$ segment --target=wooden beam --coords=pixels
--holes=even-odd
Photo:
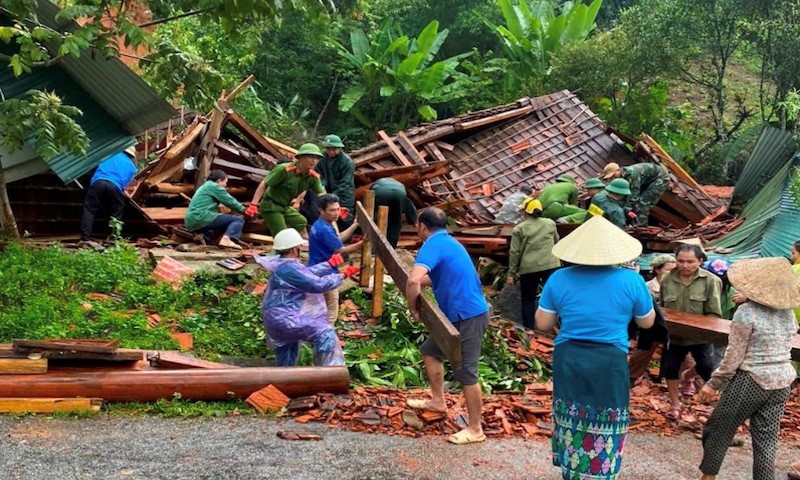
[[[450,163],[447,159],[442,158],[441,161],[432,162],[421,165],[413,165],[384,168],[378,170],[360,171],[355,175],[363,177],[367,180],[376,180],[382,178],[393,177],[397,175],[409,173],[420,173],[434,170],[439,167],[446,165]]]
[[[0,358],[0,375],[35,374],[43,374],[47,372],[48,362],[45,358],[34,359],[28,358]]]
[[[203,360],[190,355],[184,354],[180,352],[170,351],[161,351],[148,355],[148,359],[152,365],[163,368],[174,369],[191,369],[195,368],[206,369],[215,369],[238,368],[236,366],[220,363]]]
[[[201,142],[200,151],[197,160],[198,168],[195,181],[195,187],[198,188],[205,182],[210,172],[212,159],[215,155],[215,145],[220,135],[224,123],[226,118],[227,101],[223,98],[218,99],[218,109],[215,108],[212,114],[211,124],[204,137]]]
[[[166,160],[168,162],[175,160],[180,159],[181,165],[184,158],[188,156],[189,150],[192,145],[197,139],[202,132],[206,125],[206,121],[201,121],[199,116],[197,123],[189,128],[189,130],[184,134],[166,150],[162,156],[162,161]],[[161,182],[153,182],[157,184]]]
[[[163,171],[157,174],[150,176],[143,181],[148,186],[159,184],[168,180],[174,176],[182,171],[184,166],[182,161],[176,161],[175,164]]]
[[[420,153],[405,134],[405,133],[401,131],[397,135],[398,142],[403,149],[408,153],[412,161],[417,164],[424,164],[425,162]]]
[[[107,354],[111,354],[115,352],[117,346],[110,346],[98,343],[92,343],[88,342],[84,343],[71,342],[68,340],[63,341],[55,340],[46,340],[42,341],[36,340],[14,340],[12,344],[12,348],[17,351],[29,350],[52,351],[67,350],[75,352],[81,352]]]
[[[463,122],[456,124],[456,130],[458,131],[467,130],[491,124],[518,117],[524,115],[533,111],[533,106],[528,106],[508,111],[498,114],[489,116],[471,121]]]
[[[224,99],[226,103],[231,101],[242,91],[251,83],[255,80],[255,76],[251,74],[228,94]]]
[[[293,157],[296,153],[296,149],[266,137],[256,130],[240,115],[235,111],[231,111],[228,118],[229,122],[240,132],[258,148],[265,152],[268,152],[279,159],[286,156]]]
[[[691,222],[697,223],[704,219],[705,217],[698,207],[683,199],[673,192],[668,190],[662,196],[660,200],[662,202],[677,212]]]
[[[384,265],[379,255],[375,260],[375,265],[372,300],[372,317],[379,318],[383,312],[384,267]],[[378,210],[378,228],[382,236],[385,237],[388,225],[388,206],[380,206]]]
[[[662,224],[671,226],[673,228],[684,228],[689,226],[690,222],[685,219],[674,214],[658,206],[654,206],[650,211],[650,216]]]
[[[117,348],[111,354],[88,352],[77,352],[71,349],[59,350],[46,350],[34,348],[13,348],[11,344],[0,344],[0,358],[8,356],[9,352],[13,352],[17,355],[28,355],[34,353],[40,354],[42,358],[53,360],[96,360],[112,362],[133,362],[145,360],[145,354],[149,352],[144,350]],[[75,395],[78,396],[88,396],[86,395]]]
[[[0,413],[58,413],[91,412],[98,412],[101,408],[102,400],[98,398],[0,398]]]
[[[361,260],[360,285],[363,289],[369,286],[369,280],[371,276],[372,254],[372,247],[369,238],[365,238],[362,245]],[[363,208],[369,217],[374,218],[375,193],[371,190],[367,190],[364,194]]]
[[[392,138],[388,136],[384,130],[380,130],[378,133],[379,137],[385,142],[389,149],[393,157],[402,165],[409,166],[414,165],[400,150],[394,142]]]
[[[418,308],[421,320],[428,329],[432,338],[455,369],[460,367],[462,362],[460,334],[439,308],[424,293],[418,296]],[[358,223],[364,232],[365,236],[375,248],[377,254],[381,259],[386,269],[398,287],[403,291],[410,275],[403,262],[374,223],[371,215],[359,201],[356,206]]]

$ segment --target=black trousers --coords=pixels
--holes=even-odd
[[[536,299],[539,289],[543,285],[556,269],[550,269],[538,272],[523,274],[520,275],[520,287],[522,314],[523,325],[527,328],[532,329],[535,327],[534,316],[537,305]]]
[[[110,217],[121,221],[125,204],[125,195],[111,182],[104,180],[98,180],[88,188],[85,200],[81,226],[81,240],[86,241],[91,237],[95,217],[102,208],[106,209]]]
[[[376,218],[380,206],[388,206],[387,231],[386,237],[393,248],[396,248],[402,228],[402,221],[403,203],[406,197],[401,191],[389,190],[381,190],[379,189],[375,191],[375,206]]]

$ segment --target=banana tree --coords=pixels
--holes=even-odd
[[[488,21],[484,20],[499,39],[504,55],[511,61],[512,69],[511,75],[506,76],[506,88],[511,89],[518,88],[522,79],[532,76],[549,75],[551,57],[566,45],[584,41],[596,26],[595,21],[603,0],[594,0],[588,5],[581,0],[564,2],[557,13],[548,0],[538,0],[529,5],[526,0],[496,0],[505,20],[506,25],[496,25]]]
[[[432,21],[414,40],[403,34],[399,27],[388,22],[382,25],[371,40],[363,30],[358,29],[351,31],[349,48],[331,39],[338,53],[356,72],[357,81],[340,98],[339,109],[352,115],[367,128],[376,130],[392,124],[401,130],[412,120],[419,118],[428,121],[434,120],[439,116],[435,107],[468,95],[472,81],[471,77],[459,69],[461,61],[472,53],[454,56],[438,61],[434,60],[449,33],[447,29],[440,32],[438,21]]]

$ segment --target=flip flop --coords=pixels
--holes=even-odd
[[[673,421],[677,421],[680,417],[680,415],[681,409],[677,407],[671,407],[670,409],[665,416],[667,419]]]
[[[452,435],[448,438],[448,442],[459,445],[467,444],[484,442],[487,438],[485,434],[482,433],[478,436],[474,436],[466,429],[464,429]]]
[[[430,406],[428,400],[420,399],[411,399],[406,401],[408,407],[415,410],[419,410],[430,411],[440,413],[446,413],[446,409],[437,409]]]

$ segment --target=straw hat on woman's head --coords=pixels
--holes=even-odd
[[[623,264],[636,258],[642,253],[642,244],[637,240],[601,216],[594,216],[553,246],[552,253],[561,260],[574,264],[594,266],[603,266]]]
[[[727,272],[729,280],[736,290],[755,302],[776,309],[790,309],[800,306],[800,278],[794,272],[789,262],[785,258],[772,257],[739,261],[733,264]]]

